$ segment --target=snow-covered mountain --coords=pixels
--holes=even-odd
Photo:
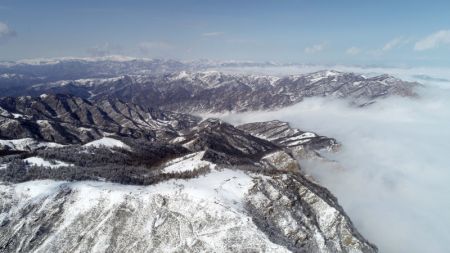
[[[0,251],[5,252],[146,252],[150,249],[154,252],[250,252],[374,252],[375,248],[357,233],[346,215],[329,192],[300,176],[280,175],[268,176],[224,168],[189,180],[170,180],[151,186],[127,186],[102,182],[74,182],[36,181],[17,184],[0,183],[1,204],[0,229]]]
[[[114,57],[84,58],[67,58],[45,59],[39,59],[25,60],[14,62],[0,62],[0,74],[12,73],[32,77],[39,77],[43,79],[51,81],[67,79],[93,78],[96,77],[110,77],[125,74],[143,74],[164,73],[183,70],[190,68],[185,63],[173,60],[149,59],[139,59],[127,57],[121,57],[118,56]]]
[[[49,142],[56,142],[64,144],[84,143],[98,138],[102,136],[115,134],[124,137],[137,137],[150,140],[157,138],[162,140],[168,136],[177,136],[177,131],[191,126],[197,123],[199,118],[193,116],[162,111],[155,109],[142,107],[132,104],[128,104],[116,99],[103,100],[95,103],[69,95],[42,95],[38,97],[12,97],[0,98],[0,138],[16,139],[25,138],[31,138]]]
[[[125,251],[146,252],[150,249],[159,252],[178,250],[190,252],[206,251],[227,252],[259,251],[284,252],[375,252],[376,248],[361,236],[330,192],[308,179],[295,158],[306,157],[320,150],[336,150],[338,146],[335,140],[312,133],[290,128],[287,123],[276,121],[248,124],[237,127],[217,119],[201,119],[190,115],[157,110],[111,99],[94,102],[67,95],[46,95],[37,97],[0,98],[0,151],[0,252],[121,252]]]
[[[295,104],[308,97],[325,97],[350,98],[355,104],[362,105],[370,103],[379,98],[393,95],[406,96],[415,96],[414,89],[418,84],[403,81],[392,76],[386,75],[367,77],[353,73],[347,73],[327,70],[308,74],[284,76],[229,74],[215,71],[197,72],[188,72],[184,71],[171,73],[151,75],[125,75],[107,78],[93,78],[73,80],[61,80],[53,82],[43,82],[31,85],[19,90],[4,90],[3,95],[25,95],[38,96],[42,94],[71,94],[94,101],[103,100],[109,98],[117,98],[127,102],[132,102],[144,107],[149,106],[166,110],[182,112],[215,112],[261,110],[271,110]]]
[[[323,159],[320,152],[338,152],[341,144],[334,139],[311,132],[291,128],[288,123],[275,120],[235,126],[218,119],[203,119],[189,113],[265,110],[271,110],[296,104],[309,97],[346,98],[361,106],[389,96],[416,96],[414,89],[418,84],[406,82],[389,75],[367,77],[358,74],[326,70],[307,74],[283,76],[236,74],[209,70],[215,67],[261,66],[251,62],[184,62],[165,60],[118,58],[96,59],[58,59],[0,63],[0,224],[0,252],[147,252],[150,248],[155,252],[179,251],[194,252],[376,252],[377,248],[360,235],[333,195],[303,171],[299,159]]]
[[[158,59],[137,58],[117,55],[100,57],[70,57],[54,58],[30,59],[15,61],[0,61],[0,76],[5,75],[20,75],[34,80],[33,84],[39,82],[39,79],[45,81],[72,80],[86,78],[104,78],[113,77],[121,75],[132,75],[173,73],[179,71],[202,71],[214,68],[245,67],[260,67],[275,66],[276,64],[268,62],[262,63],[256,62],[234,61],[217,61],[205,60],[185,61]]]

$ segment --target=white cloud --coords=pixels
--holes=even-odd
[[[361,51],[361,49],[356,47],[350,47],[352,48],[348,48],[346,51],[346,53],[352,55],[356,55],[360,53]]]
[[[211,37],[220,36],[224,34],[224,32],[205,32],[207,33],[203,33],[202,36],[207,37]]]
[[[313,98],[291,107],[272,112],[256,112],[226,115],[225,120],[237,123],[278,119],[290,122],[295,127],[336,138],[343,144],[342,150],[334,154],[327,153],[323,154],[338,162],[340,166],[321,162],[302,161],[304,170],[328,188],[336,195],[340,203],[362,235],[378,246],[381,252],[449,252],[450,248],[448,244],[450,221],[448,213],[450,206],[448,199],[450,176],[448,151],[450,147],[450,132],[442,130],[450,128],[450,91],[448,85],[446,89],[431,87],[420,90],[421,98],[413,99],[396,97],[380,100],[373,105],[363,108],[349,106],[346,101],[323,98]]]
[[[416,42],[414,49],[417,51],[422,51],[436,48],[442,45],[450,44],[450,30],[441,30],[430,35]]]
[[[403,37],[397,37],[399,38],[394,38],[394,39],[388,42],[383,46],[382,51],[389,51],[400,46],[407,44],[410,42],[408,39],[404,39]]]
[[[326,43],[319,43],[321,44],[316,44],[309,47],[306,47],[304,50],[305,53],[312,54],[317,53],[323,51],[326,47]]]
[[[16,32],[13,30],[6,24],[2,22],[0,22],[0,40],[5,40],[10,38],[16,36]]]

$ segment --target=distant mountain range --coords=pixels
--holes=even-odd
[[[18,61],[0,62],[0,76],[6,74],[15,74],[44,81],[69,80],[85,78],[102,78],[113,77],[121,75],[148,75],[170,73],[181,71],[203,71],[212,68],[237,67],[260,67],[277,66],[277,64],[268,62],[264,63],[252,62],[230,61],[209,61],[205,60],[191,61],[163,60],[164,59],[143,59],[120,56],[109,56],[105,57],[85,58],[72,58],[38,59],[24,60]]]
[[[197,71],[212,66],[222,66],[226,63],[203,65],[193,63],[189,64],[173,61],[145,61],[141,60],[127,61],[103,61],[65,60],[54,63],[36,64],[16,64],[9,66],[0,67],[0,92],[5,96],[38,96],[42,94],[71,94],[93,101],[114,98],[144,106],[148,106],[178,112],[215,112],[261,110],[271,110],[295,104],[308,97],[325,97],[350,98],[357,106],[373,102],[377,98],[391,95],[414,96],[414,88],[418,83],[406,82],[392,76],[384,75],[369,77],[353,73],[347,73],[327,70],[308,74],[285,76],[253,75],[224,73],[216,71]]]

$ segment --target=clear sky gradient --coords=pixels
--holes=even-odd
[[[216,1],[183,0],[147,1],[128,0],[90,1],[85,0],[69,1],[0,0],[0,60],[13,60],[26,58],[103,56],[112,54],[151,58],[168,58],[186,60],[204,59],[227,60],[273,61],[285,63],[343,64],[405,66],[450,66],[450,1],[419,1],[415,0],[381,1],[348,0],[312,1],[291,0],[255,1],[240,0]]]

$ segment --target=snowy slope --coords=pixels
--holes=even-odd
[[[184,172],[188,171],[192,171],[200,168],[206,166],[214,167],[214,164],[211,163],[206,161],[202,161],[203,156],[205,152],[201,151],[202,152],[198,152],[187,155],[170,161],[161,166],[165,168],[162,170],[166,173]]]
[[[218,170],[214,169],[210,174],[187,180],[169,180],[152,186],[128,186],[110,183],[87,181],[76,182],[32,181],[15,185],[0,183],[0,210],[0,247],[7,251],[25,252],[147,252],[150,248],[154,252],[296,252],[302,248],[309,252],[374,252],[374,248],[355,232],[351,224],[339,206],[336,206],[333,199],[326,199],[327,193],[322,188],[317,188],[300,178],[296,179],[286,176],[268,177],[236,170],[226,169]],[[306,214],[301,210],[314,210],[314,216]]]
[[[246,249],[250,251],[289,252],[285,247],[272,243],[263,232],[259,230],[252,220],[243,210],[242,203],[245,194],[252,185],[251,177],[241,172],[226,170],[211,173],[206,176],[191,180],[173,180],[153,186],[143,187],[94,182],[84,182],[72,183],[45,181],[35,181],[12,186],[0,185],[0,192],[12,194],[6,199],[0,200],[2,204],[13,199],[20,202],[14,208],[0,216],[0,223],[19,214],[21,206],[31,205],[32,210],[39,218],[34,223],[29,220],[13,220],[23,224],[14,232],[1,229],[0,242],[8,232],[21,237],[21,245],[15,248],[22,251],[51,252],[60,252],[65,249],[76,249],[71,252],[147,252],[149,248],[156,252],[174,252],[180,250],[187,252],[234,252]],[[44,238],[35,237],[29,230],[37,232],[47,221],[52,221],[53,226]],[[63,208],[61,213],[53,212],[54,208],[59,205]]]
[[[30,157],[25,159],[24,160],[24,161],[31,165],[39,166],[43,166],[53,168],[57,168],[65,166],[73,166],[73,164],[69,164],[61,161],[57,161],[57,160],[51,162],[40,157]]]
[[[129,150],[131,150],[131,148],[127,145],[121,141],[119,140],[108,137],[103,137],[103,138],[90,142],[84,145],[86,147],[96,147],[94,148],[105,147],[112,148],[114,147],[121,148]]]

